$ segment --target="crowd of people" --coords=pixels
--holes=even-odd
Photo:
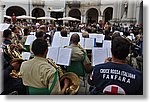
[[[122,24],[109,24],[107,21],[104,25],[101,20],[99,23],[87,24],[81,24],[77,22],[67,23],[63,26],[55,24],[48,23],[44,24],[40,22],[34,25],[30,23],[26,22],[16,22],[7,29],[3,31],[3,41],[2,45],[3,53],[2,60],[3,58],[3,76],[4,74],[3,82],[3,91],[1,94],[5,95],[10,94],[26,95],[29,94],[29,87],[35,90],[38,89],[45,89],[49,90],[49,94],[56,95],[65,94],[70,84],[70,79],[66,78],[63,81],[63,87],[60,82],[60,77],[57,73],[57,67],[48,63],[46,56],[48,52],[48,47],[51,47],[52,42],[56,31],[60,31],[61,36],[65,37],[72,32],[81,32],[84,38],[88,38],[90,33],[94,33],[101,34],[105,35],[105,40],[111,40],[111,47],[112,57],[105,60],[103,65],[101,64],[94,66],[91,65],[91,55],[89,58],[87,51],[79,45],[80,39],[79,35],[76,33],[72,35],[70,41],[70,45],[65,47],[72,49],[71,57],[71,61],[80,61],[85,69],[81,69],[83,70],[88,69],[89,71],[85,71],[88,76],[88,82],[90,86],[89,90],[88,90],[91,95],[106,94],[111,94],[115,95],[119,94],[134,95],[143,95],[143,74],[142,76],[143,68],[143,30],[142,25],[138,25],[130,24],[132,25]],[[36,40],[34,40],[30,46],[26,45],[25,44],[28,35],[32,35],[34,31],[35,33]],[[32,57],[26,61],[18,56],[23,52],[28,52],[32,53]],[[73,71],[65,69],[65,66],[63,66],[63,73],[72,72],[77,73]],[[101,43],[99,46],[97,43],[97,47],[101,47]],[[78,95],[78,92],[74,93]]]

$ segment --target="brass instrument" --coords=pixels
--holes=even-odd
[[[6,54],[12,59],[10,63],[17,62],[15,61],[20,62],[22,63],[23,61],[22,57],[19,51],[15,48],[11,48],[12,45],[6,45],[4,49],[4,53]],[[15,78],[19,78],[21,75],[19,71],[20,70],[12,70],[12,72],[10,74],[11,77]]]
[[[48,58],[47,61],[48,59],[48,63],[49,63],[54,67],[57,69],[58,69],[60,81],[61,88],[62,87],[64,83],[63,84],[64,80],[65,79],[67,79],[65,78],[69,79],[69,87],[65,90],[65,94],[67,94],[72,95],[77,93],[79,89],[80,84],[80,80],[76,74],[72,72],[68,72],[64,74],[63,73],[63,72],[60,66],[56,65],[52,60]]]

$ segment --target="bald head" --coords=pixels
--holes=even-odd
[[[71,42],[75,44],[79,44],[78,43],[80,40],[80,38],[78,34],[73,34],[71,37]]]

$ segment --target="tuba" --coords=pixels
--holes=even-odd
[[[78,76],[74,73],[72,72],[68,72],[64,74],[60,66],[56,65],[52,60],[52,59],[47,58],[49,64],[50,63],[54,68],[58,69],[58,70],[60,81],[61,89],[63,87],[64,83],[63,84],[64,80],[65,79],[67,79],[65,78],[69,79],[69,87],[65,90],[65,94],[72,95],[76,94],[78,92],[80,84],[80,80]]]

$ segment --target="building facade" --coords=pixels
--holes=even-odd
[[[13,12],[17,16],[23,15],[27,15],[35,17],[50,16],[56,18],[60,18],[68,16],[74,17],[81,20],[81,23],[98,23],[100,19],[101,20],[104,22],[119,23],[130,23],[143,24],[143,0],[80,0],[82,1],[76,0],[51,0],[22,0],[24,1],[16,0],[15,1],[9,0],[0,0],[0,14],[2,15],[0,18],[0,22],[2,22],[4,17],[2,16],[5,15],[12,16]]]

